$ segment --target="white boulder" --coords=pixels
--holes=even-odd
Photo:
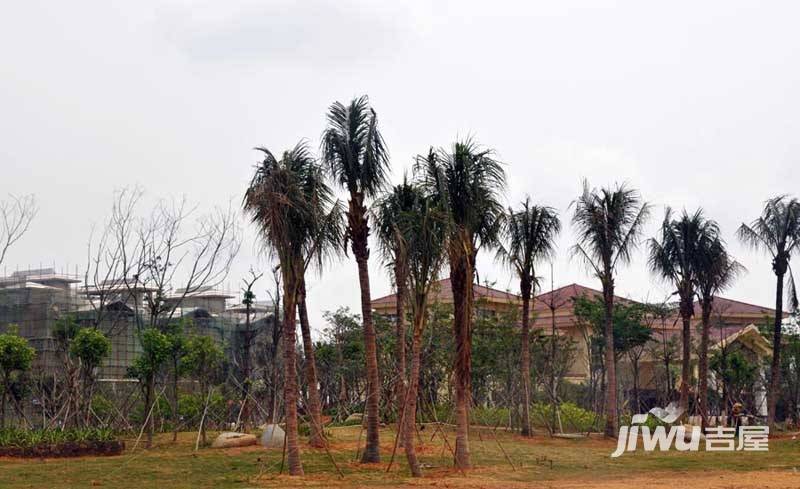
[[[263,427],[264,430],[261,436],[261,443],[264,448],[272,448],[283,449],[285,437],[285,433],[283,429],[276,424],[268,424]]]
[[[215,439],[211,446],[213,448],[220,448],[243,447],[257,444],[258,441],[255,435],[235,432],[223,432]]]

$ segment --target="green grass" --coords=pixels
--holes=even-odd
[[[333,485],[389,487],[402,485],[409,478],[403,451],[399,448],[392,473],[385,473],[395,432],[389,429],[382,431],[383,464],[365,467],[354,462],[359,427],[330,428],[333,455],[345,474],[345,480],[339,479],[325,451],[304,448],[302,457],[306,478],[297,479],[277,475],[281,460],[281,450],[267,451],[258,447],[224,450],[206,448],[194,453],[195,434],[183,433],[176,444],[171,443],[170,434],[158,437],[155,449],[130,451],[134,440],[128,440],[126,455],[112,457],[89,457],[74,459],[26,460],[0,459],[0,485],[3,489],[111,487],[119,489],[161,487],[170,489],[278,487],[329,487]],[[450,456],[439,434],[432,442],[433,426],[428,426],[420,435],[425,444],[420,459],[425,466],[426,483],[431,484],[444,477],[451,487],[466,483],[484,486],[502,485],[516,482],[620,479],[631,475],[654,474],[679,471],[700,474],[712,471],[800,471],[800,440],[782,439],[770,440],[770,452],[696,453],[667,452],[626,454],[616,460],[609,457],[615,446],[613,441],[591,439],[567,440],[537,436],[529,441],[507,433],[498,433],[498,439],[516,467],[513,471],[490,429],[475,428],[471,436],[473,461],[476,466],[465,478],[452,469]],[[450,444],[454,439],[453,432],[447,431]]]

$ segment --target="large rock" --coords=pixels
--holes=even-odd
[[[243,447],[257,444],[257,439],[255,435],[235,432],[223,432],[216,438],[212,444],[212,448],[220,448]]]
[[[285,437],[285,433],[283,429],[276,424],[268,424],[264,426],[261,438],[261,444],[266,448],[270,448],[283,449]]]

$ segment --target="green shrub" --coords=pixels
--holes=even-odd
[[[562,425],[565,432],[573,432],[578,433],[591,431],[595,431],[605,423],[605,416],[597,416],[594,412],[584,409],[572,402],[564,402],[559,405],[559,411]],[[548,403],[534,403],[532,407],[531,414],[534,423],[539,426],[547,426],[551,423],[552,417],[552,406]]]
[[[95,428],[69,429],[64,430],[56,429],[25,430],[14,428],[7,428],[5,429],[0,429],[0,447],[13,447],[26,448],[44,445],[49,445],[73,442],[79,443],[105,441],[112,441],[117,439],[111,429]]]
[[[496,426],[507,426],[509,422],[509,409],[506,408],[476,407],[470,410],[471,424],[495,427]]]
[[[179,397],[178,408],[178,413],[181,418],[187,420],[192,420],[192,422],[199,422],[205,406],[206,399],[198,394],[184,394]],[[226,401],[222,394],[215,392],[210,396],[209,402],[208,411],[224,419],[226,410]]]
[[[105,419],[114,412],[114,406],[112,402],[107,398],[101,394],[95,394],[92,399],[91,407],[93,412],[101,419]]]

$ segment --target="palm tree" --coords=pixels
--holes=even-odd
[[[604,314],[604,349],[606,369],[606,408],[607,420],[605,430],[606,435],[616,437],[618,430],[617,395],[617,384],[614,346],[613,321],[615,275],[618,265],[630,263],[632,253],[638,245],[644,222],[649,215],[650,205],[642,201],[638,191],[628,188],[624,183],[613,188],[591,189],[585,179],[583,193],[571,205],[576,206],[572,221],[578,235],[578,242],[573,248],[573,254],[581,257],[601,282],[605,309]]]
[[[728,254],[724,242],[717,236],[710,236],[701,241],[695,269],[697,289],[701,307],[701,337],[698,364],[698,402],[701,416],[702,430],[706,429],[708,413],[708,354],[710,322],[714,299],[717,294],[730,286],[744,269],[741,265]]]
[[[681,381],[680,405],[688,413],[689,390],[691,371],[690,361],[691,349],[691,319],[694,313],[694,301],[701,255],[708,249],[704,244],[719,238],[719,229],[716,222],[705,218],[701,209],[690,215],[684,210],[679,219],[673,219],[672,210],[667,207],[660,231],[660,237],[649,239],[649,267],[652,272],[675,286],[679,297],[679,311],[682,321],[682,341],[683,351]]]
[[[411,210],[403,213],[399,220],[401,231],[405,241],[408,270],[408,288],[413,320],[411,363],[408,387],[401,415],[404,419],[401,423],[404,445],[410,469],[414,477],[422,476],[420,465],[416,457],[415,443],[416,412],[421,364],[422,336],[428,316],[428,299],[431,288],[438,276],[445,258],[445,238],[446,228],[443,213],[437,208],[434,199],[421,196],[418,191]]]
[[[283,286],[283,335],[285,419],[289,473],[293,475],[303,475],[298,439],[297,420],[298,387],[295,350],[296,342],[295,311],[306,270],[313,259],[321,260],[329,246],[324,245],[324,241],[336,241],[338,207],[333,201],[331,191],[325,183],[322,170],[310,153],[306,144],[301,141],[294,149],[285,152],[279,161],[267,148],[256,148],[264,154],[264,159],[257,167],[244,197],[244,208],[250,215],[253,222],[258,225],[269,251],[278,258]]]
[[[456,401],[456,422],[455,465],[462,469],[470,467],[468,434],[471,399],[471,330],[473,311],[473,286],[476,256],[481,247],[490,247],[496,244],[502,220],[503,207],[498,199],[505,188],[505,174],[501,163],[494,159],[492,150],[483,148],[471,139],[455,142],[450,151],[443,149],[431,150],[427,156],[417,158],[415,168],[420,184],[431,197],[435,205],[443,209],[447,226],[446,242],[454,304],[454,319],[453,323],[456,349],[454,366]]]
[[[405,402],[406,368],[406,309],[408,272],[407,245],[400,225],[404,216],[413,210],[420,197],[420,192],[418,188],[412,185],[404,178],[403,183],[396,186],[376,203],[374,212],[376,232],[380,246],[381,254],[385,263],[392,267],[396,292],[396,343],[397,379],[395,385],[395,393],[397,412],[402,410]]]
[[[328,127],[323,133],[322,148],[323,159],[337,184],[348,191],[349,197],[347,213],[347,236],[357,263],[361,297],[361,305],[364,330],[367,382],[366,416],[367,432],[366,446],[361,461],[365,463],[380,462],[379,441],[379,412],[380,390],[378,371],[376,337],[372,314],[370,285],[368,268],[369,250],[368,245],[369,227],[366,201],[377,196],[385,186],[389,164],[388,151],[377,125],[377,116],[365,95],[353,100],[346,106],[338,102],[332,104],[327,115]]]
[[[530,198],[526,198],[519,210],[509,209],[503,232],[508,243],[507,247],[499,246],[498,257],[514,271],[520,280],[520,288],[522,300],[521,361],[520,370],[523,387],[523,407],[522,432],[523,436],[532,436],[530,417],[531,390],[530,373],[530,304],[537,282],[535,267],[538,262],[552,258],[555,251],[555,239],[561,230],[561,224],[555,209],[531,204]]]
[[[788,289],[792,309],[797,309],[797,297],[790,266],[790,259],[800,248],[800,200],[782,195],[766,200],[761,216],[749,225],[743,223],[738,230],[738,235],[742,241],[755,249],[764,251],[772,257],[772,268],[776,276],[776,284],[775,313],[773,333],[773,351],[771,372],[768,396],[768,424],[772,426],[775,420],[775,411],[777,400],[780,395],[780,382],[781,365],[780,361],[783,311],[784,282],[788,282]]]

